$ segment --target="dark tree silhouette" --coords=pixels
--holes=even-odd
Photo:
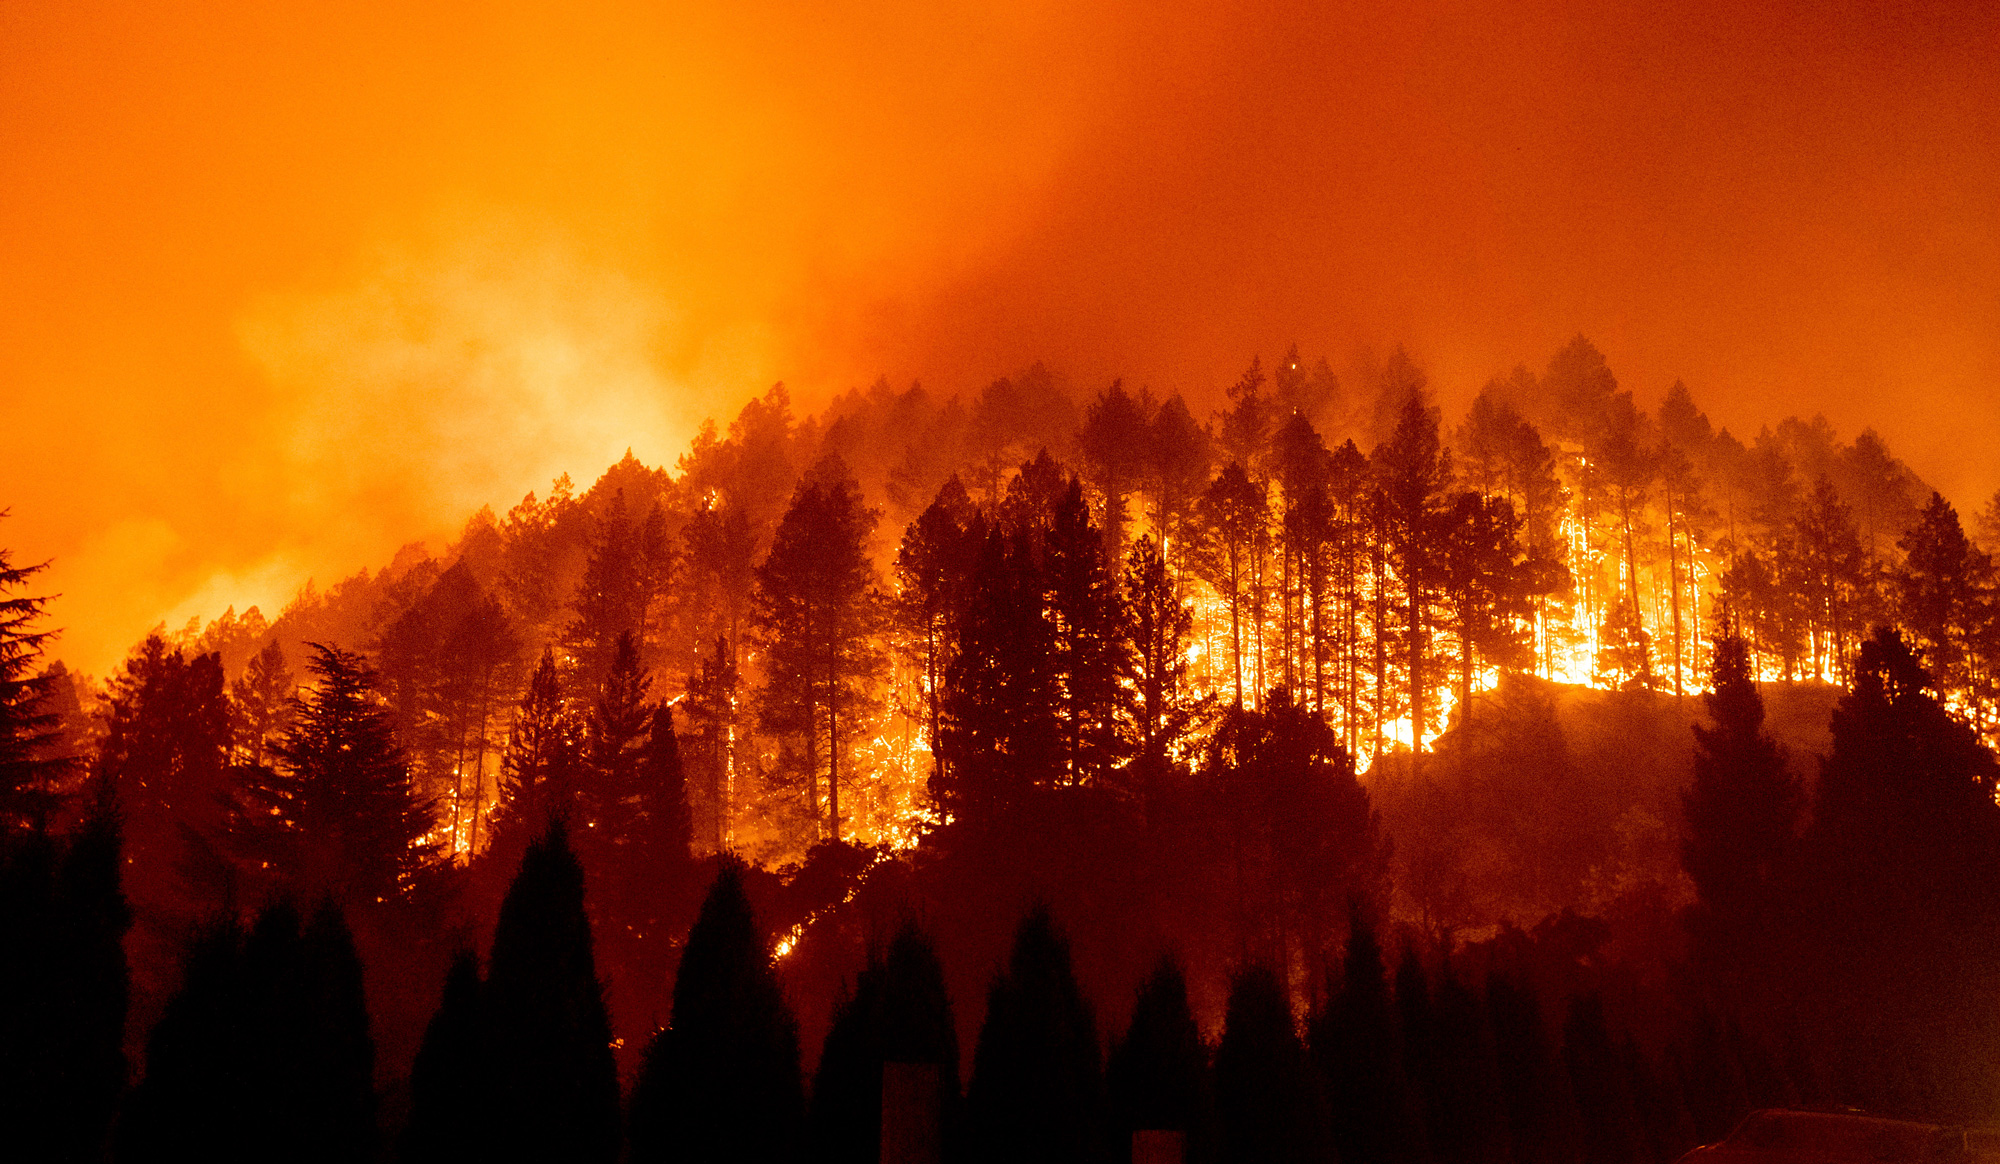
[[[1632,1094],[1629,1062],[1613,1039],[1607,1023],[1601,997],[1591,992],[1572,999],[1564,1026],[1563,1057],[1576,1101],[1581,1128],[1584,1164],[1631,1164],[1641,1158],[1642,1136],[1636,1105]]]
[[[1420,1161],[1426,1153],[1416,1108],[1407,1089],[1400,1028],[1379,943],[1365,910],[1356,902],[1350,905],[1347,947],[1326,1006],[1310,1023],[1310,1051],[1328,1085],[1331,1125],[1340,1159],[1348,1164]]]
[[[850,779],[854,738],[873,705],[872,691],[886,660],[875,638],[883,622],[882,605],[865,547],[879,515],[862,504],[858,488],[837,454],[830,454],[802,481],[774,537],[770,554],[757,570],[756,617],[766,655],[763,719],[765,730],[795,739],[799,745],[809,812],[823,823],[826,837],[841,840],[840,789]],[[824,781],[824,811],[819,796]]]
[[[1693,922],[1699,955],[1715,970],[1726,972],[1755,948],[1775,919],[1783,878],[1788,875],[1801,799],[1781,748],[1764,730],[1764,706],[1752,675],[1748,644],[1727,622],[1714,640],[1710,692],[1704,697],[1714,726],[1695,725],[1694,778],[1682,797],[1686,827],[1681,848],[1682,865],[1693,883],[1700,903]]]
[[[426,839],[434,824],[431,802],[418,796],[386,710],[374,695],[372,671],[359,656],[334,646],[313,643],[315,686],[300,702],[291,726],[271,751],[280,763],[277,771],[265,770],[242,791],[249,808],[242,819],[257,849],[272,856],[283,883],[302,893],[329,894],[348,907],[367,907],[402,896],[436,859],[436,843]]]
[[[547,829],[552,819],[570,817],[576,810],[584,764],[584,724],[567,708],[552,651],[545,651],[518,708],[502,762],[502,779],[492,829],[494,859],[510,869],[517,866],[529,843]]]
[[[939,1082],[936,1117],[949,1128],[958,1096],[958,1044],[943,970],[928,935],[913,921],[904,922],[885,954],[877,954],[857,978],[852,994],[840,1003],[823,1047],[809,1111],[810,1156],[827,1164],[872,1164],[881,1158],[884,1064],[907,1063],[934,1065]]]
[[[1185,1160],[1192,1164],[1214,1159],[1214,1099],[1206,1047],[1190,1007],[1184,972],[1178,957],[1164,955],[1140,988],[1129,1027],[1111,1049],[1106,1068],[1107,1122],[1114,1138],[1110,1156],[1115,1162],[1129,1159],[1132,1134],[1144,1130],[1181,1131]]]
[[[1058,695],[1058,716],[1066,782],[1077,785],[1101,783],[1123,756],[1120,728],[1129,718],[1129,698],[1118,680],[1128,668],[1119,590],[1104,561],[1102,541],[1090,521],[1080,484],[1072,479],[1057,506],[1054,521],[1045,534],[1043,561],[1052,629],[1053,665]]]
[[[583,870],[571,848],[566,827],[558,821],[530,845],[500,911],[478,1010],[486,1028],[487,1130],[491,1142],[518,1159],[614,1160],[619,1148],[619,1091],[602,988],[597,976],[590,923],[585,907]]]
[[[1059,931],[1046,908],[1037,907],[1025,917],[1017,931],[1008,963],[989,988],[986,1015],[980,1031],[967,1098],[967,1151],[971,1160],[1007,1161],[1033,1159],[1069,1164],[1091,1159],[1100,1144],[1102,1113],[1100,1054],[1093,1014],[1075,980],[1067,938]]]
[[[1582,1147],[1571,1074],[1567,1074],[1533,989],[1515,975],[1497,972],[1487,976],[1486,1004],[1497,1068],[1498,1097],[1503,1107],[1507,1137],[1515,1164],[1576,1164]]]
[[[119,885],[121,854],[118,818],[108,787],[98,784],[88,816],[75,834],[61,841],[41,830],[0,836],[0,932],[8,949],[0,964],[0,1112],[12,1149],[24,1159],[78,1161],[104,1159],[112,1117],[127,1080],[123,1040],[128,993],[126,960],[121,941],[130,919]]]
[[[740,679],[727,638],[717,635],[713,651],[703,655],[697,671],[688,678],[684,709],[690,728],[686,757],[695,779],[693,801],[701,806],[702,816],[698,834],[707,848],[719,851],[728,848],[732,816],[731,779]]]
[[[1320,1164],[1336,1157],[1323,1094],[1298,1036],[1289,1003],[1275,975],[1267,968],[1253,967],[1236,974],[1230,994],[1223,1035],[1215,1056],[1215,1087],[1219,1132],[1219,1159],[1229,1164]]]
[[[57,800],[57,781],[74,763],[40,755],[43,746],[55,738],[56,719],[43,705],[48,685],[36,667],[55,632],[39,626],[52,596],[20,593],[48,563],[15,567],[7,550],[0,547],[0,831],[47,821]]]
[[[713,1164],[729,1161],[777,1162],[788,1160],[798,1147],[803,1111],[797,1028],[772,967],[769,947],[744,892],[742,866],[725,858],[687,940],[674,990],[672,1025],[657,1034],[648,1048],[631,1104],[631,1156],[635,1162],[674,1161]]]
[[[398,1147],[398,1158],[408,1164],[477,1164],[490,1158],[487,1035],[480,999],[482,989],[477,956],[466,949],[455,957],[446,978],[439,1006],[429,1022],[411,1072],[409,1117]]]

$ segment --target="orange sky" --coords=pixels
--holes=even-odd
[[[13,0],[0,8],[0,500],[0,541],[28,559],[52,558],[65,658],[101,673],[153,622],[249,599],[274,608],[309,574],[327,582],[569,470],[586,480],[625,449],[670,462],[698,421],[782,377],[806,404],[877,375],[963,389],[1042,357],[1087,387],[1112,376],[1204,393],[1296,337],[1309,352],[1407,342],[1452,402],[1518,360],[1537,365],[1574,332],[1590,335],[1645,401],[1680,376],[1717,419],[1741,427],[1822,410],[1847,434],[1866,424],[1965,507],[2000,483],[2000,15],[1981,4],[1821,5],[1554,3],[953,5],[948,3],[480,4],[177,5]]]

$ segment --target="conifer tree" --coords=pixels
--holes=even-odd
[[[271,750],[281,766],[243,790],[249,808],[242,818],[254,844],[275,857],[282,881],[297,891],[326,894],[350,907],[365,907],[398,898],[436,858],[436,844],[426,839],[433,826],[433,806],[412,787],[408,765],[395,740],[389,714],[374,694],[374,673],[359,656],[333,645],[313,644],[316,685],[300,702],[291,727]]]
[[[939,1079],[938,1117],[949,1125],[958,1096],[958,1044],[942,968],[928,936],[914,921],[904,921],[885,954],[876,951],[835,1013],[815,1076],[809,1113],[810,1157],[821,1162],[867,1164],[881,1159],[883,1080],[885,1063],[934,1064]]]
[[[909,527],[899,547],[895,569],[897,592],[894,614],[921,676],[921,707],[926,742],[933,755],[933,775],[942,763],[941,710],[946,673],[967,603],[972,572],[986,535],[985,526],[955,474],[940,489],[935,499]]]
[[[731,794],[731,773],[740,678],[726,638],[717,635],[713,651],[704,655],[696,673],[688,677],[685,706],[690,728],[687,752],[703,814],[702,827],[698,830],[705,847],[718,852],[728,848],[732,815]]]
[[[766,654],[765,729],[794,738],[802,755],[808,806],[830,840],[841,840],[842,820],[839,798],[842,782],[854,778],[850,769],[856,735],[873,707],[873,689],[883,671],[884,657],[875,638],[882,624],[881,602],[865,547],[879,515],[862,503],[858,488],[837,454],[828,454],[800,484],[776,532],[769,555],[757,571],[756,618]],[[826,790],[823,817],[818,789]]]
[[[410,1075],[410,1114],[398,1147],[398,1158],[406,1164],[478,1164],[490,1158],[486,1034],[480,1003],[481,985],[476,954],[462,949],[450,965],[438,1008],[428,1023]]]
[[[1102,1124],[1102,1085],[1099,1048],[1093,1015],[1075,980],[1068,942],[1044,907],[1029,912],[1018,928],[1007,965],[991,984],[974,1058],[973,1074],[967,1095],[968,1153],[974,1161],[1046,1160],[1059,1164],[1075,1164],[1090,1159],[1099,1147]]]
[[[1241,463],[1231,463],[1213,481],[1201,500],[1202,535],[1194,550],[1194,570],[1214,588],[1228,606],[1234,704],[1244,706],[1244,675],[1246,651],[1244,623],[1256,600],[1256,578],[1267,530],[1268,495],[1248,477]]]
[[[650,679],[640,661],[636,636],[626,631],[620,634],[611,660],[585,719],[584,759],[577,791],[574,847],[592,882],[603,885],[628,862],[639,822],[639,769],[652,711],[649,701]]]
[[[1498,1097],[1504,1114],[1507,1138],[1516,1164],[1575,1164],[1582,1147],[1572,1082],[1550,1033],[1538,998],[1530,987],[1513,974],[1498,971],[1487,975],[1486,1002],[1498,1072]]]
[[[1170,574],[1153,537],[1143,534],[1135,543],[1125,565],[1123,580],[1125,660],[1133,690],[1133,747],[1143,782],[1156,781],[1166,773],[1169,746],[1188,730],[1197,702],[1188,680],[1187,645],[1192,632],[1192,614]]]
[[[5,934],[9,952],[0,961],[0,1117],[13,1149],[25,1159],[103,1160],[111,1121],[127,1079],[123,1040],[128,991],[126,958],[120,941],[131,919],[119,883],[121,850],[115,803],[101,783],[93,791],[89,814],[75,834],[59,840],[42,829],[0,837],[0,934]]]
[[[1626,596],[1620,595],[1600,630],[1600,639],[1595,664],[1595,678],[1599,684],[1626,691],[1651,690],[1656,679],[1652,663],[1651,638],[1641,624],[1634,607]]]
[[[1267,968],[1255,966],[1237,973],[1232,984],[1222,1038],[1215,1055],[1215,1082],[1219,1132],[1219,1159],[1228,1164],[1318,1164],[1336,1157],[1324,1099],[1297,1033],[1289,1002],[1275,975]]]
[[[53,738],[54,718],[42,705],[48,682],[37,674],[37,665],[55,632],[39,627],[51,596],[24,595],[21,591],[48,563],[14,567],[6,550],[0,547],[0,832],[46,821],[57,802],[57,781],[71,764],[41,755],[41,747]]]
[[[552,819],[568,819],[576,810],[584,764],[584,726],[566,705],[552,651],[545,650],[517,709],[502,762],[502,778],[491,832],[496,858],[509,867],[517,866],[529,843],[547,829]]]
[[[242,676],[232,683],[230,690],[236,721],[234,737],[240,761],[254,767],[265,764],[268,746],[283,732],[297,687],[296,677],[287,666],[282,644],[275,637],[249,661]]]
[[[1124,529],[1128,516],[1124,499],[1144,470],[1150,403],[1146,398],[1135,399],[1123,389],[1122,381],[1115,381],[1090,404],[1076,438],[1094,485],[1103,498],[1103,517],[1095,526],[1102,531],[1101,562],[1113,566],[1124,557]]]
[[[584,873],[569,843],[567,828],[558,821],[530,846],[501,907],[479,1008],[486,1031],[489,1141],[520,1159],[612,1161],[619,1147],[619,1093],[608,1018],[596,969],[590,921],[585,909]]]
[[[1181,1131],[1185,1159],[1191,1163],[1212,1160],[1214,1148],[1214,1099],[1207,1052],[1190,1006],[1183,967],[1177,957],[1164,954],[1139,990],[1129,1027],[1113,1046],[1106,1067],[1107,1121],[1114,1137],[1111,1160],[1127,1160],[1133,1133],[1144,1130]]]
[[[1435,705],[1429,700],[1431,637],[1439,567],[1439,536],[1444,519],[1443,492],[1450,479],[1450,455],[1440,444],[1436,413],[1424,403],[1420,389],[1413,386],[1402,400],[1394,433],[1371,457],[1380,484],[1388,555],[1399,586],[1401,650],[1412,729],[1412,751],[1421,752]],[[1386,638],[1387,630],[1378,624],[1376,636]]]
[[[1309,1030],[1311,1053],[1327,1083],[1332,1128],[1340,1159],[1350,1164],[1420,1160],[1425,1152],[1415,1107],[1407,1091],[1400,1032],[1381,950],[1365,910],[1358,901],[1350,902],[1348,939],[1338,978],[1325,1009],[1315,1016]]]
[[[1627,1064],[1609,1030],[1601,997],[1592,992],[1572,999],[1564,1026],[1563,1057],[1576,1100],[1581,1129],[1584,1164],[1631,1164],[1640,1159],[1641,1132]]]
[[[1092,527],[1079,483],[1072,478],[1056,509],[1055,520],[1045,534],[1043,562],[1053,634],[1053,663],[1059,696],[1058,716],[1067,783],[1079,786],[1101,782],[1123,756],[1119,728],[1129,717],[1127,692],[1118,681],[1129,665],[1120,628],[1122,614],[1119,590],[1103,559],[1101,539]]]
[[[1976,644],[1995,619],[1988,593],[1993,581],[1993,560],[1966,537],[1955,509],[1935,492],[1915,523],[1899,541],[1905,560],[1894,576],[1898,621],[1911,635],[1911,645],[1921,652],[1926,667],[1946,689],[1967,691],[1976,667]]]
[[[1710,692],[1704,697],[1714,726],[1695,725],[1694,778],[1683,796],[1685,827],[1681,849],[1682,866],[1694,884],[1699,904],[1694,920],[1697,954],[1713,967],[1746,956],[1772,918],[1792,851],[1801,799],[1781,748],[1764,730],[1764,706],[1752,676],[1748,646],[1732,624],[1725,622],[1714,642]]]
[[[732,859],[724,860],[687,940],[674,989],[673,1022],[650,1043],[631,1105],[631,1158],[639,1164],[673,1160],[701,1164],[741,1161],[773,1164],[790,1159],[798,1146],[803,1109],[797,1030],[772,966],[769,948],[744,893],[742,867]]]

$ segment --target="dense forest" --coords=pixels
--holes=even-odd
[[[1713,425],[1681,383],[1647,411],[1581,336],[1547,362],[1488,382],[1462,417],[1446,417],[1412,356],[1251,364],[1212,414],[1120,384],[1077,393],[1039,365],[965,398],[880,383],[800,418],[780,385],[702,430],[671,470],[624,457],[582,492],[568,479],[321,591],[151,635],[102,683],[55,665],[36,569],[0,556],[0,927],[8,936],[6,1104],[58,1157],[346,1158],[871,1159],[894,1126],[949,1159],[1125,1160],[1141,1131],[1174,1130],[1188,1159],[1663,1164],[1756,1104],[1838,1102],[1961,1122],[2000,1115],[2000,820],[1991,743],[2000,726],[2000,497],[1971,529],[1869,430],[1844,442],[1823,419],[1783,421],[1747,442]]]

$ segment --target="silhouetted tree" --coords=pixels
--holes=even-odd
[[[771,953],[744,893],[742,867],[732,859],[724,859],[687,941],[674,990],[672,1025],[658,1033],[650,1044],[631,1104],[631,1155],[639,1163],[669,1160],[713,1164],[729,1161],[775,1162],[789,1160],[798,1147],[803,1106],[796,1025],[771,965]]]
[[[1219,1130],[1219,1159],[1230,1164],[1318,1164],[1336,1158],[1324,1099],[1298,1036],[1289,1002],[1276,976],[1268,968],[1254,967],[1239,972],[1232,983],[1223,1035],[1215,1056],[1215,1088]]]
[[[119,885],[121,850],[116,806],[106,786],[98,784],[88,816],[75,834],[60,841],[42,829],[0,836],[0,930],[8,949],[0,961],[0,1098],[0,1118],[13,1152],[28,1160],[79,1161],[104,1159],[112,1117],[125,1084],[124,1028],[127,1002],[127,966],[121,940],[131,918]]]
[[[256,770],[260,777],[243,790],[246,827],[257,827],[256,847],[273,857],[282,882],[299,891],[328,894],[350,906],[367,906],[399,897],[436,858],[436,844],[428,838],[434,824],[431,802],[416,794],[402,751],[395,741],[389,715],[374,694],[372,671],[359,656],[335,646],[313,643],[316,686],[300,701],[291,726],[271,751],[279,762],[278,770]]]
[[[1046,909],[1037,907],[1020,923],[1006,968],[993,980],[977,1045],[967,1100],[967,1152],[972,1160],[1007,1161],[1033,1159],[1072,1164],[1092,1158],[1100,1143],[1102,1112],[1100,1054],[1093,1014],[1075,982],[1068,939],[1060,933]]]
[[[705,847],[718,852],[728,847],[732,815],[731,794],[732,754],[737,716],[737,703],[740,680],[726,637],[717,635],[713,651],[703,656],[697,672],[689,677],[684,708],[691,728],[686,757],[695,777],[696,799],[705,814],[699,832]]]
[[[926,742],[932,752],[934,769],[943,762],[941,743],[941,705],[946,672],[969,596],[970,577],[987,532],[956,474],[941,487],[935,499],[911,525],[900,543],[895,569],[897,596],[893,612],[920,674],[921,713]]]
[[[516,1159],[614,1160],[619,1148],[619,1092],[602,989],[596,970],[590,922],[585,908],[583,871],[569,843],[567,827],[557,821],[529,847],[500,911],[478,1010],[485,1027],[487,1133],[490,1142]]]
[[[428,1023],[410,1077],[410,1114],[399,1145],[398,1158],[408,1164],[473,1164],[487,1160],[491,1152],[488,1084],[487,1033],[480,1002],[481,986],[477,957],[471,950],[462,950],[454,959],[446,977],[439,1006]]]
[[[1327,1083],[1331,1123],[1340,1159],[1348,1164],[1422,1160],[1425,1150],[1415,1105],[1407,1089],[1400,1028],[1390,992],[1386,967],[1372,924],[1358,901],[1350,903],[1347,947],[1325,1008],[1315,1015],[1309,1029],[1311,1053]]]
[[[1102,520],[1095,526],[1102,531],[1101,561],[1108,567],[1122,561],[1124,554],[1124,530],[1127,519],[1126,494],[1144,473],[1150,402],[1145,396],[1135,399],[1125,391],[1121,381],[1116,381],[1090,405],[1076,437],[1093,485],[1103,497]]]
[[[584,724],[566,707],[552,651],[545,651],[516,712],[502,763],[502,778],[491,832],[495,857],[510,868],[516,866],[531,840],[546,830],[553,818],[567,818],[575,811],[584,761]]]
[[[41,755],[42,746],[54,738],[55,717],[42,705],[48,685],[36,667],[55,632],[39,627],[51,597],[20,593],[48,563],[14,567],[7,551],[0,547],[0,831],[46,821],[56,804],[58,780],[74,763]]]
[[[1563,1056],[1576,1101],[1582,1129],[1583,1164],[1630,1164],[1640,1158],[1641,1138],[1637,1109],[1632,1098],[1628,1064],[1610,1035],[1601,998],[1592,992],[1572,999],[1564,1026]]]
[[[281,643],[274,638],[250,660],[242,676],[231,684],[230,691],[236,722],[234,737],[239,760],[254,767],[265,763],[267,748],[285,729],[298,683],[287,665]]]
[[[1192,631],[1192,614],[1151,535],[1142,535],[1135,543],[1124,567],[1123,590],[1126,677],[1133,687],[1133,745],[1142,795],[1150,799],[1156,782],[1166,775],[1170,746],[1187,733],[1199,702],[1188,677],[1187,647]]]
[[[863,505],[857,487],[836,454],[830,454],[800,484],[774,538],[770,554],[757,571],[756,616],[765,651],[766,684],[762,713],[765,730],[795,738],[801,746],[809,811],[821,819],[819,789],[825,781],[824,832],[829,839],[841,839],[840,786],[849,779],[854,740],[873,705],[871,690],[882,674],[885,659],[875,637],[882,626],[882,605],[865,547],[879,514]]]
[[[1499,972],[1487,976],[1486,1008],[1492,1033],[1499,1097],[1505,1117],[1507,1138],[1515,1164],[1576,1164],[1582,1149],[1575,1099],[1570,1077],[1550,1036],[1540,1003],[1532,987],[1515,975]]]
[[[1067,783],[1088,784],[1100,783],[1122,757],[1121,726],[1129,718],[1127,693],[1118,680],[1127,668],[1119,589],[1104,560],[1102,542],[1089,519],[1080,484],[1072,479],[1057,506],[1054,521],[1044,535],[1043,567],[1052,632],[1052,662],[1058,696],[1058,724]]]
[[[219,656],[210,653],[189,660],[154,634],[138,648],[111,682],[105,734],[95,764],[95,775],[116,789],[125,826],[127,892],[142,905],[185,917],[209,907],[208,898],[227,896],[235,876],[219,855],[219,840],[232,823],[227,810],[230,715]]]
[[[1206,1048],[1190,1007],[1184,972],[1178,957],[1164,954],[1140,988],[1128,1029],[1111,1049],[1105,1073],[1107,1121],[1114,1138],[1111,1160],[1129,1160],[1132,1133],[1143,1130],[1181,1131],[1185,1160],[1192,1164],[1212,1160],[1214,1150],[1214,1100]]]
[[[881,1158],[884,1065],[890,1063],[934,1064],[938,1073],[937,1118],[949,1122],[958,1098],[958,1044],[942,968],[928,935],[912,921],[904,922],[885,954],[874,951],[849,996],[840,1003],[826,1038],[814,1082],[809,1117],[811,1158],[820,1161],[871,1164]]]
[[[1431,632],[1440,571],[1443,495],[1451,474],[1449,453],[1441,447],[1436,412],[1425,405],[1420,390],[1412,387],[1402,404],[1394,433],[1371,457],[1380,483],[1386,547],[1399,589],[1403,665],[1411,717],[1413,750],[1421,752],[1434,707],[1428,703],[1427,666],[1432,651]],[[1387,638],[1388,630],[1378,624],[1377,638]]]
[[[1715,726],[1695,725],[1694,779],[1683,795],[1685,826],[1681,848],[1682,866],[1693,882],[1699,903],[1693,922],[1698,953],[1715,970],[1746,956],[1765,935],[1778,907],[1783,878],[1788,874],[1801,799],[1781,748],[1764,730],[1764,706],[1751,672],[1748,644],[1727,622],[1715,638],[1710,691],[1704,698]]]

